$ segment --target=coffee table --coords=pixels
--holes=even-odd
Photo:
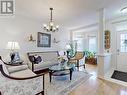
[[[53,65],[55,66],[51,66],[49,69],[49,71],[50,83],[52,79],[52,76],[59,76],[70,75],[70,80],[72,80],[72,76],[73,68],[75,66],[71,65],[62,66],[60,65]]]

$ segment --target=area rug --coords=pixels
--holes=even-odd
[[[112,76],[110,77],[112,78],[126,82],[127,82],[127,73],[126,72],[122,72],[120,71],[114,70],[114,72]]]
[[[51,84],[49,81],[49,75],[47,74],[45,78],[45,95],[68,95],[69,91],[70,92],[75,88],[81,84],[86,82],[90,77],[91,76],[93,75],[86,73],[88,72],[78,71],[74,71],[72,76],[72,80],[70,82],[69,77],[69,75],[63,76],[53,76]]]

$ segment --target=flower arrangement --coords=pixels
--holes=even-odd
[[[67,62],[65,61],[67,60],[63,58],[65,57],[60,56],[58,58],[58,62],[61,63]]]
[[[66,58],[68,57],[63,56],[59,56],[58,59],[59,66],[63,67],[67,66],[68,59]]]

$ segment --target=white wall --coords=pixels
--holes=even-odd
[[[61,42],[57,43],[59,44],[54,44],[57,45],[57,47],[56,45],[57,50],[65,50],[66,43],[67,44],[70,40],[70,31],[66,28],[61,28],[63,29],[59,30],[59,32],[55,32],[57,33],[53,35],[58,38],[56,39]]]
[[[64,28],[60,27],[60,28],[59,32],[55,33],[52,33],[51,36],[52,40],[50,41],[52,41],[51,46],[52,47],[48,48],[37,47],[37,42],[34,42],[30,42],[28,41],[28,37],[31,33],[33,36],[35,40],[36,38],[36,41],[37,41],[37,32],[44,32],[43,29],[43,23],[38,22],[34,20],[21,16],[17,16],[17,14],[15,17],[5,18],[0,18],[0,55],[4,57],[5,58],[9,58],[5,56],[9,55],[9,53],[10,51],[5,49],[6,47],[7,42],[10,41],[15,41],[19,42],[20,47],[21,49],[19,51],[20,55],[23,60],[26,60],[27,56],[26,58],[26,53],[30,51],[51,51],[58,50],[60,46],[61,47],[65,47],[64,46],[65,41],[69,39],[69,34],[68,36],[69,32]],[[60,43],[56,44],[57,43],[53,43],[54,36],[57,40],[60,40]]]

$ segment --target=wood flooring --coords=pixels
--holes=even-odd
[[[87,72],[88,72],[94,75],[87,81],[83,84],[78,87],[68,94],[71,95],[127,95],[127,87],[124,87],[110,82],[103,80],[102,80],[98,78],[97,77],[97,66],[95,65],[91,65],[87,64],[86,67]],[[83,70],[82,67],[81,70]]]

